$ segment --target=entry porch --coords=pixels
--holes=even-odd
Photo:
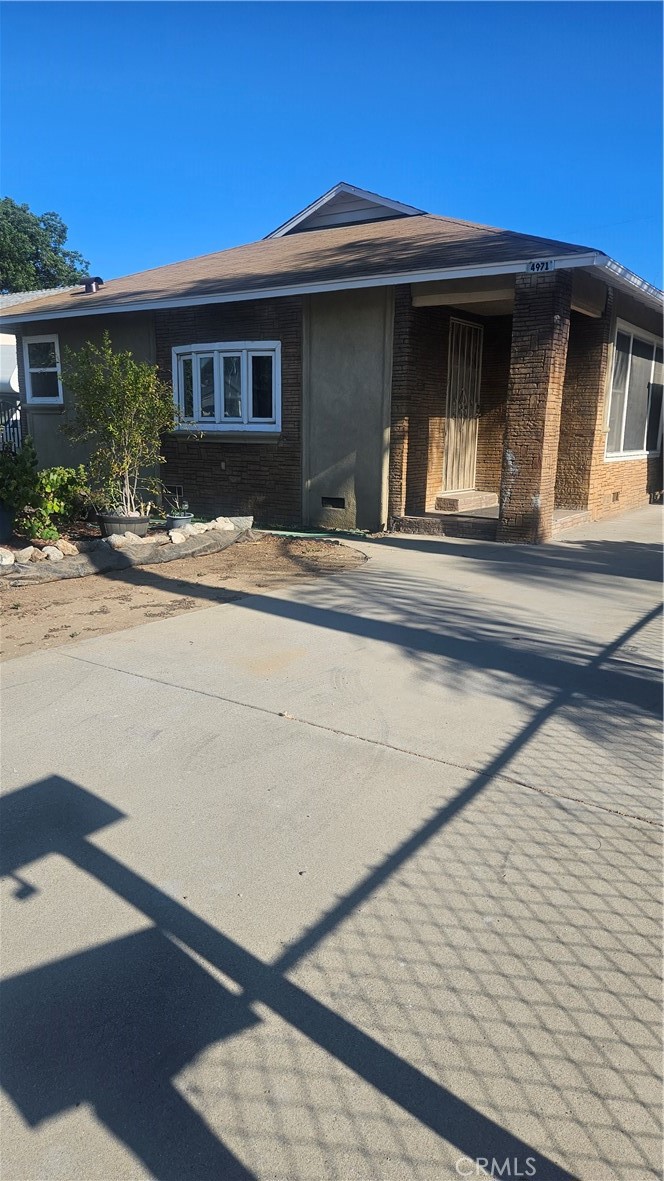
[[[618,313],[629,313],[631,300],[579,269],[418,284],[396,292],[390,464],[390,523],[395,530],[471,536],[521,542],[544,541],[568,527],[646,503],[661,485],[661,459],[645,453],[612,463],[606,461],[607,382]]]

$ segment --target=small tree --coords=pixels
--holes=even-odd
[[[126,516],[147,515],[161,487],[160,480],[152,473],[161,461],[161,437],[164,432],[173,429],[177,418],[172,391],[159,377],[157,366],[135,360],[130,351],[114,352],[109,333],[105,332],[99,345],[87,341],[78,351],[66,350],[62,370],[63,383],[74,398],[74,420],[64,430],[73,441],[91,444],[92,451],[88,464],[91,494],[98,507]]]

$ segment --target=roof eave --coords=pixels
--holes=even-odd
[[[595,265],[606,281],[621,288],[648,305],[662,312],[663,293],[656,287],[608,256],[600,254]]]
[[[377,276],[359,276],[351,279],[292,284],[286,286],[213,293],[189,297],[179,296],[148,301],[121,302],[65,309],[45,310],[39,313],[0,317],[0,325],[13,326],[44,321],[133,312],[152,311],[173,308],[237,302],[300,295],[310,295],[336,291],[433,281],[440,281],[505,274],[524,273],[531,260],[521,259],[502,263],[446,268],[433,268],[412,272],[387,272]],[[587,268],[599,271],[605,279],[625,289],[650,306],[661,308],[662,292],[600,252],[592,251],[570,255],[562,255],[552,258],[557,269]]]

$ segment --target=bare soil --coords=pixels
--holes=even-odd
[[[0,636],[0,661],[64,644],[70,640],[104,634],[239,598],[244,594],[286,585],[294,581],[338,573],[360,566],[366,558],[358,551],[335,541],[301,539],[264,535],[255,540],[241,541],[214,555],[187,558],[155,567],[144,566],[68,580],[14,588],[0,581],[0,606],[2,613],[2,630]]]

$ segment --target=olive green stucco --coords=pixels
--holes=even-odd
[[[305,307],[303,378],[303,515],[305,524],[328,528],[352,528],[377,529],[387,521],[387,482],[392,352],[393,289],[377,288],[310,296]],[[323,498],[344,502],[342,507],[325,506]]]
[[[70,443],[61,429],[72,417],[72,401],[65,386],[63,390],[64,404],[49,406],[33,406],[25,401],[25,380],[23,354],[23,339],[27,337],[54,335],[58,337],[62,361],[66,350],[78,350],[88,341],[99,342],[106,329],[110,334],[115,349],[131,351],[137,360],[153,363],[155,358],[154,327],[152,313],[137,313],[130,315],[101,316],[65,319],[23,325],[17,340],[17,351],[21,394],[27,431],[34,441],[40,466],[71,465],[84,461],[88,454],[84,447]]]

